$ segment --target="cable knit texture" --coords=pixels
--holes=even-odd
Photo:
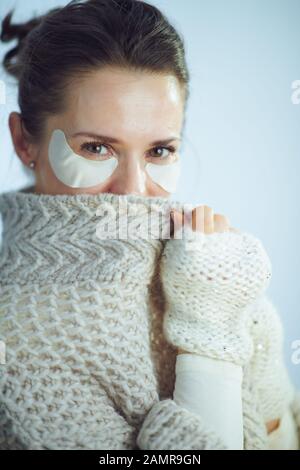
[[[265,422],[273,420],[277,417],[283,416],[287,406],[292,402],[294,394],[294,390],[289,378],[284,362],[283,347],[284,342],[283,329],[281,321],[275,306],[271,300],[265,296],[261,296],[246,314],[248,332],[254,340],[254,353],[250,362],[245,369],[244,374],[244,378],[249,374],[249,381],[252,381],[255,386],[262,414]]]
[[[169,342],[185,350],[218,359],[227,360],[243,366],[252,355],[252,340],[246,326],[246,307],[252,303],[268,286],[271,275],[271,263],[260,241],[251,234],[230,232],[206,234],[199,234],[187,226],[183,231],[183,238],[170,240],[163,253],[161,265],[161,271],[168,307],[164,320],[164,332]]]
[[[197,416],[173,401],[177,347],[166,339],[163,322],[170,305],[166,297],[169,284],[164,285],[160,271],[162,253],[173,244],[161,235],[166,227],[170,208],[182,209],[183,204],[163,198],[154,198],[131,195],[121,196],[105,193],[94,195],[40,195],[24,190],[0,194],[0,209],[3,219],[3,237],[0,261],[0,339],[6,344],[6,363],[0,365],[0,449],[225,449],[216,431]],[[249,366],[244,385],[244,432],[246,449],[267,448],[263,413],[274,404],[261,406],[259,400],[268,400],[264,393],[253,393],[251,375],[256,369]],[[241,299],[234,296],[235,284],[231,284],[230,311],[239,309]],[[234,348],[234,358],[249,359],[240,341]],[[124,229],[132,223],[133,227],[126,238],[115,237],[114,228]],[[149,227],[149,213],[152,226],[160,235],[155,238],[142,232],[145,226]],[[299,427],[299,399],[293,396],[294,415]],[[231,278],[239,266],[235,258],[226,274]],[[207,305],[207,315],[215,313],[211,297]],[[215,266],[215,258],[206,253],[206,261]],[[201,341],[201,346],[210,354],[209,343]],[[182,271],[188,275],[190,265],[182,265]],[[178,283],[178,288],[182,295],[189,295]],[[226,245],[227,236],[219,234]],[[153,219],[153,213],[163,215]],[[185,319],[189,322],[188,310]]]

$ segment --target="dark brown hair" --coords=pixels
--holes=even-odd
[[[18,38],[18,45],[8,52],[3,59],[3,64],[7,72],[18,79],[18,102],[24,126],[34,139],[38,140],[43,136],[44,121],[47,116],[62,112],[66,105],[66,90],[72,80],[105,66],[115,66],[133,70],[142,70],[150,73],[169,74],[175,75],[185,91],[185,107],[189,96],[189,75],[185,59],[185,51],[183,39],[162,13],[154,6],[140,0],[93,0],[83,1],[73,0],[63,7],[54,9],[23,24],[11,24],[12,10],[8,13],[2,22],[2,29],[0,39],[5,42]]]

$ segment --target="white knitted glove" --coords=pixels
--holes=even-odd
[[[283,344],[284,339],[283,328],[279,315],[272,301],[265,294],[249,308],[247,319],[249,332],[253,338],[254,348],[254,353],[244,372],[244,381],[248,376],[249,381],[252,385],[252,390],[257,396],[263,418],[265,423],[282,417],[293,400],[295,392],[294,387],[290,380],[284,361]]]
[[[163,321],[163,329],[167,341],[181,349],[206,356],[230,361],[242,366],[249,358],[253,351],[252,340],[246,327],[245,309],[264,291],[269,284],[271,275],[271,263],[260,240],[247,232],[216,232],[209,234],[193,231],[189,225],[185,225],[182,231],[183,239],[171,239],[166,242],[161,261],[161,276],[167,304],[165,315]]]

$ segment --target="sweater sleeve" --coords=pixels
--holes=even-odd
[[[183,406],[177,404],[174,400],[167,398],[154,404],[146,416],[139,431],[137,438],[138,449],[151,450],[226,450],[227,448],[217,433],[208,427],[200,417]]]
[[[277,310],[268,296],[264,295],[250,310],[249,315],[250,328],[254,341],[254,353],[253,358],[247,368],[243,383],[244,430],[245,434],[244,448],[251,449],[275,448],[300,448],[300,392],[295,391],[289,379],[288,372],[283,360],[283,327]],[[209,427],[207,420],[175,400],[167,399],[154,404],[146,416],[138,434],[137,441],[139,448],[148,450],[165,449],[187,449],[191,450],[220,449],[228,449],[219,434]],[[265,425],[269,420],[278,416],[282,418],[277,432],[267,435]],[[276,367],[273,365],[276,359]]]
[[[300,420],[300,392],[297,392],[290,378],[288,370],[284,360],[284,327],[279,312],[269,295],[265,294],[252,305],[249,312],[249,327],[254,343],[254,353],[246,369],[247,380],[251,383],[252,395],[257,394],[260,412],[264,423],[280,418],[279,427],[267,436],[267,444],[269,449],[298,449],[300,444],[299,436]]]
[[[280,421],[279,427],[268,435],[268,450],[298,450],[299,448],[298,436],[297,432],[296,423],[293,416],[292,411],[289,407],[282,417]]]
[[[194,354],[178,354],[176,364],[176,377],[173,398],[177,403],[186,407],[197,414],[214,428],[218,433],[228,448],[228,449],[243,450],[243,418],[242,395],[242,367],[233,363],[203,356]]]
[[[300,391],[296,391],[294,398],[292,402],[291,409],[295,423],[296,423],[297,432],[298,442],[298,448],[300,451]]]

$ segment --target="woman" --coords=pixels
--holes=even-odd
[[[179,150],[188,95],[189,76],[185,60],[183,40],[159,10],[146,2],[134,0],[92,0],[85,2],[71,2],[23,25],[11,25],[11,13],[3,20],[1,39],[6,42],[18,36],[20,44],[4,57],[4,67],[19,80],[18,96],[20,111],[9,114],[9,125],[15,150],[22,162],[34,171],[35,185],[26,189],[0,195],[0,207],[3,218],[3,244],[0,264],[1,284],[0,338],[6,345],[6,364],[1,366],[0,387],[0,448],[5,449],[244,449],[299,448],[300,402],[287,376],[282,357],[282,328],[276,310],[265,294],[271,275],[270,261],[260,241],[253,236],[230,227],[228,218],[203,205],[189,211],[187,221],[182,218],[185,208],[179,202],[168,199],[176,187],[180,168]],[[154,216],[154,234],[142,232],[149,222],[149,216]],[[171,208],[173,224],[168,236]]]

